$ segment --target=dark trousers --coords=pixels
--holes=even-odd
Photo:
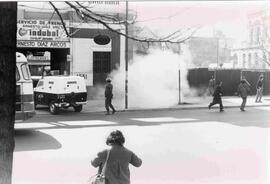
[[[109,112],[109,107],[113,110],[111,111],[115,111],[115,110],[112,104],[112,97],[106,97],[105,100],[105,107],[107,112]]]
[[[247,97],[242,97],[242,103],[240,109],[243,110],[244,110],[244,109],[246,105]]]
[[[224,110],[223,109],[222,99],[220,98],[214,98],[213,101],[209,104],[209,108],[210,107],[216,104],[220,104],[219,105],[220,110]]]

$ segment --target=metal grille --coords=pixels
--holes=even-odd
[[[111,63],[110,59],[111,57],[111,53],[109,52],[93,52],[93,71],[96,73],[109,73],[111,70]]]

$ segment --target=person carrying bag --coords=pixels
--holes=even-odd
[[[124,146],[125,140],[125,138],[120,130],[113,130],[109,135],[106,140],[106,144],[111,147],[110,150],[110,157],[108,161],[107,162],[107,166],[103,166],[107,169],[103,172],[106,174],[105,183],[106,184],[130,184],[130,174],[129,165],[131,165],[135,167],[139,167],[142,165],[142,161],[135,153]],[[104,150],[98,153],[92,160],[91,163],[93,167],[98,167],[105,162],[105,158],[107,157],[107,149]]]
[[[91,177],[88,183],[91,184],[105,184],[105,180],[106,176],[105,178],[105,173],[107,166],[107,162],[110,154],[110,150],[107,150],[107,155],[106,160],[103,167],[102,168],[101,172]]]

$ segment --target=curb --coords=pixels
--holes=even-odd
[[[177,107],[161,108],[150,108],[144,109],[146,108],[130,109],[125,109],[117,110],[117,112],[133,112],[150,111],[165,111],[182,110],[189,110],[204,109],[208,109],[208,108],[207,104],[206,106],[201,106],[185,107],[181,107],[175,106]],[[103,110],[98,110],[94,111],[83,111],[79,113],[81,114],[98,113],[104,113],[107,111]],[[259,105],[248,105],[245,107],[265,107],[270,106],[270,104],[263,104]],[[224,106],[224,109],[233,108],[240,108],[240,105],[227,105],[229,106]],[[50,115],[52,115],[48,112],[44,113],[36,113],[36,116]],[[214,107],[210,108],[212,109],[217,109],[220,107],[216,106]]]
[[[117,110],[117,112],[126,112],[143,111],[159,111],[180,110],[184,110],[201,109],[208,109],[208,107],[206,106],[198,106],[196,107],[177,107],[161,108],[155,108],[139,109],[129,109]],[[255,105],[245,106],[248,107],[261,107],[270,106],[270,104],[266,104],[264,105]],[[240,104],[239,106],[231,105],[229,106],[224,106],[224,109],[231,108],[240,108]],[[94,112],[92,113],[103,112],[107,112],[104,110],[105,111],[100,111],[96,110],[98,111],[85,111],[80,113],[89,113]],[[211,107],[211,109],[218,109],[219,107],[217,106],[215,107]]]

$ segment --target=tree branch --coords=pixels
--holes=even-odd
[[[148,42],[152,43],[159,42],[178,43],[182,43],[189,39],[196,31],[197,29],[192,32],[188,37],[179,39],[175,41],[174,41],[170,39],[156,39],[150,38],[146,39],[138,38],[131,36],[125,34],[119,31],[114,29],[105,22],[89,14],[79,10],[77,7],[69,2],[66,1],[66,5],[67,4],[73,9],[77,12],[79,12],[84,16],[93,20],[96,22],[101,24],[109,30],[120,35],[132,40],[140,42]],[[93,12],[89,10],[88,10],[87,12]],[[80,5],[79,3],[78,5]]]
[[[49,2],[56,12],[60,19],[62,24],[63,24],[63,27],[67,36],[70,37],[70,35],[68,31],[67,30],[66,26],[60,13],[58,10],[50,0]]]

